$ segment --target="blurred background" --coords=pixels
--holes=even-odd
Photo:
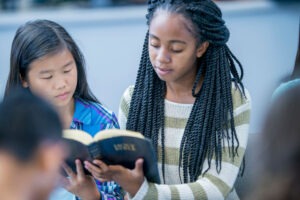
[[[2,9],[9,10],[21,10],[34,8],[51,7],[63,7],[61,6],[82,7],[91,8],[107,6],[121,6],[136,5],[141,4],[139,5],[146,4],[146,0],[1,0],[2,8]]]
[[[120,99],[124,91],[129,85],[134,84],[141,54],[142,46],[147,29],[145,17],[146,11],[146,0],[0,0],[0,99],[2,98],[4,91],[9,69],[9,60],[11,45],[15,32],[20,25],[30,20],[39,19],[49,19],[57,22],[66,28],[78,44],[86,58],[88,81],[93,92],[104,105],[117,113]],[[297,47],[300,13],[300,6],[299,1],[248,0],[222,1],[215,1],[220,7],[228,27],[231,32],[231,36],[228,45],[243,65],[245,73],[244,82],[252,97],[252,111],[250,129],[250,133],[257,133],[261,132],[265,112],[270,102],[270,98],[275,88],[291,74],[294,65]]]

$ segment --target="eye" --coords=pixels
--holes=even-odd
[[[159,47],[159,43],[157,41],[151,40],[150,42],[150,46],[155,47],[153,48],[158,48]]]
[[[184,50],[181,49],[177,49],[179,50],[172,49],[172,52],[176,53],[180,53]]]
[[[49,76],[41,77],[41,79],[45,79],[48,80],[52,78],[52,75]]]
[[[158,48],[159,46],[160,45],[150,43],[151,46],[155,48]]]
[[[68,73],[72,70],[70,69],[68,70],[64,70],[64,73]]]
[[[170,46],[170,50],[174,53],[179,53],[183,52],[184,48],[183,45],[175,44],[174,44]]]
[[[70,65],[68,66],[63,69],[63,73],[66,74],[72,71],[73,67],[74,66]]]

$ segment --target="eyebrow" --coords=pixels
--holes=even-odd
[[[73,64],[74,61],[72,60],[70,61],[64,65],[63,66],[62,68],[64,68],[72,64]]]
[[[70,65],[75,61],[72,60],[70,61],[61,67],[64,68]],[[44,70],[39,73],[41,74],[46,74],[51,72],[53,70]]]
[[[171,43],[175,43],[188,44],[186,42],[179,40],[172,40],[168,41]],[[158,37],[150,33],[149,32],[149,36],[154,38],[155,39],[160,40]]]

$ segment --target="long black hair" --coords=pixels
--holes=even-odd
[[[209,169],[211,165],[211,159],[215,156],[217,172],[221,171],[222,152],[222,148],[225,138],[233,143],[229,148],[233,158],[237,155],[237,149],[239,145],[234,123],[232,95],[232,80],[240,90],[244,93],[244,89],[242,83],[243,69],[240,63],[232,53],[226,44],[229,38],[229,32],[222,18],[221,12],[215,3],[210,0],[149,0],[147,18],[149,26],[158,9],[164,10],[173,14],[178,14],[183,15],[193,26],[195,37],[200,45],[207,40],[210,44],[206,52],[200,59],[198,63],[198,70],[192,91],[193,96],[196,98],[186,126],[184,132],[180,147],[179,168],[183,166],[183,172],[184,182],[195,181],[203,171],[203,165],[205,158],[208,158]],[[151,139],[157,152],[158,150],[158,135],[161,134],[162,158],[162,167],[163,177],[165,180],[165,173],[164,142],[165,138],[164,131],[164,100],[166,92],[166,86],[165,82],[159,79],[152,66],[149,57],[148,47],[149,31],[145,39],[139,68],[130,107],[126,128],[143,133],[147,137]],[[202,75],[205,79],[199,92],[196,92],[196,87]],[[239,76],[236,66],[237,62],[241,72]]]
[[[76,64],[78,77],[77,86],[74,95],[75,99],[77,97],[94,102],[100,103],[90,90],[87,82],[85,68],[85,61],[83,55],[71,36],[69,34],[63,27],[53,21],[45,20],[37,20],[33,21],[30,21],[18,28],[15,35],[12,45],[10,59],[10,70],[6,86],[4,98],[6,97],[11,88],[21,86],[22,82],[21,79],[26,80],[30,65],[34,61],[42,57],[55,54],[66,48],[69,50],[74,58]]]

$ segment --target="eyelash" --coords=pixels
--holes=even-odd
[[[50,77],[45,77],[41,78],[44,79],[48,80],[52,78],[52,76],[48,76]]]
[[[184,50],[170,50],[174,53],[180,53]],[[159,48],[159,46],[157,45],[150,44],[151,46],[155,48]]]
[[[72,69],[64,71],[64,73],[69,73],[71,70]]]
[[[172,52],[176,53],[180,53],[184,50],[172,50]]]
[[[150,44],[152,47],[156,48],[160,47],[158,45]]]

